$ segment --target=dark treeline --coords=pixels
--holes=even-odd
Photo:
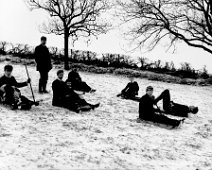
[[[173,62],[167,62],[163,63],[161,60],[153,61],[149,61],[146,57],[141,57],[136,61],[132,59],[132,57],[124,55],[118,54],[103,54],[99,55],[95,52],[87,51],[75,50],[71,49],[69,54],[69,59],[70,63],[82,63],[88,65],[92,65],[107,68],[107,67],[122,68],[132,69],[145,71],[149,71],[157,73],[161,73],[179,77],[182,78],[188,78],[197,79],[199,78],[204,79],[208,79],[209,75],[207,70],[205,66],[200,70],[195,70],[189,63],[185,62],[181,64],[180,68],[176,68]],[[0,55],[9,55],[16,56],[22,58],[29,59],[33,59],[34,47],[24,44],[14,44],[3,41],[0,44]],[[54,61],[54,64],[61,64],[64,60],[64,50],[56,47],[49,47],[49,49],[51,56]]]

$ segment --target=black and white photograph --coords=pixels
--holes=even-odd
[[[212,170],[212,0],[207,0],[0,0],[0,170]]]

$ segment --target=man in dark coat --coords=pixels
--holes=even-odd
[[[35,48],[35,59],[37,67],[37,72],[38,70],[40,74],[39,87],[39,93],[48,93],[48,91],[46,89],[48,78],[48,73],[52,68],[51,60],[48,48],[46,46],[46,41],[47,41],[46,37],[41,37],[41,44]]]
[[[164,124],[170,126],[172,126],[174,128],[180,125],[181,122],[185,120],[180,120],[172,119],[162,114],[158,108],[154,108],[154,106],[156,103],[155,99],[153,95],[153,87],[149,86],[148,86],[146,90],[146,94],[142,97],[141,98],[139,104],[139,119],[144,120],[151,121],[157,123]]]
[[[74,92],[72,88],[67,85],[63,80],[64,73],[63,70],[59,70],[57,73],[58,78],[52,83],[53,94],[53,98],[52,105],[55,106],[67,108],[74,111],[78,112],[83,111],[88,111],[96,108],[99,107],[100,104],[96,104],[94,105],[87,102],[83,99],[76,93]]]
[[[0,87],[2,87],[4,85],[8,85],[13,86],[17,88],[21,88],[27,86],[28,84],[28,82],[29,84],[31,80],[29,78],[27,81],[18,83],[13,75],[12,77],[13,66],[11,65],[6,65],[4,68],[4,74],[0,79]]]
[[[130,81],[127,85],[121,92],[121,93],[117,95],[117,97],[121,97],[125,99],[130,99],[135,101],[139,101],[141,99],[136,95],[138,95],[139,87],[137,82],[133,80],[135,79],[131,76],[129,77]]]
[[[68,79],[66,81],[67,85],[70,85],[71,86],[73,90],[85,92],[83,93],[93,93],[97,90],[91,88],[86,82],[82,81],[82,80],[79,74],[76,69],[73,69],[73,70],[69,72],[68,77]]]
[[[0,87],[1,89],[4,85],[8,85],[13,87],[20,88],[24,87],[28,85],[28,82],[29,84],[31,80],[29,78],[27,81],[23,82],[17,82],[14,76],[12,76],[13,66],[11,65],[6,65],[4,68],[4,74],[0,79]]]
[[[157,103],[161,100],[163,100],[163,109],[165,114],[168,114],[176,116],[184,117],[188,117],[188,114],[191,113],[196,114],[198,111],[198,107],[193,106],[189,106],[176,103],[172,101],[171,102],[170,91],[168,90],[169,89],[165,90],[155,99],[155,103]]]
[[[35,104],[35,103],[31,101],[21,94],[20,90],[17,88],[21,88],[27,86],[30,81],[32,80],[28,79],[28,80],[24,82],[20,82],[20,83],[16,81],[15,77],[12,76],[13,67],[10,65],[6,65],[4,68],[4,74],[0,79],[0,99],[1,103],[8,105],[12,107],[12,109],[18,109],[19,105],[21,108],[22,109],[30,109],[33,104]]]

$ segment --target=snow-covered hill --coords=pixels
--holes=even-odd
[[[174,101],[190,105],[197,105],[201,111],[196,115],[191,115],[182,126],[177,129],[171,130],[168,128],[146,123],[135,123],[138,116],[138,103],[132,101],[124,100],[115,97],[118,92],[125,86],[128,81],[125,77],[109,75],[81,73],[82,78],[98,91],[93,94],[86,94],[84,97],[89,101],[94,103],[101,102],[101,107],[94,111],[81,114],[77,114],[67,110],[54,107],[51,106],[52,93],[44,95],[37,94],[37,85],[39,76],[34,67],[29,67],[29,71],[32,79],[33,86],[37,100],[44,99],[41,103],[39,107],[33,107],[31,111],[12,111],[0,106],[0,170],[59,170],[82,169],[130,169],[153,170],[212,170],[212,87],[198,87],[157,82],[139,79],[137,79],[140,86],[140,95],[144,94],[146,86],[150,85],[154,86],[156,96],[164,89],[170,89]],[[14,74],[19,81],[23,81],[27,79],[24,66],[19,65],[14,65]],[[56,71],[55,69],[50,72],[48,89],[51,90],[51,83],[56,77]],[[31,98],[30,88],[26,87],[21,90],[23,94]],[[5,63],[0,63],[0,70],[3,74],[3,68]]]

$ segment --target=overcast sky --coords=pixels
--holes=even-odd
[[[160,59],[165,62],[166,61],[174,61],[177,66],[182,62],[190,62],[195,69],[199,69],[206,65],[210,73],[212,73],[212,55],[200,49],[189,47],[183,43],[178,44],[177,50],[173,54],[173,51],[166,51],[168,44],[164,44],[159,46],[151,52],[145,53],[144,54],[144,50],[140,50],[132,51],[129,45],[129,42],[124,39],[120,30],[117,28],[104,35],[100,36],[98,40],[94,40],[88,45],[85,41],[80,41],[76,43],[74,48],[84,50],[82,49],[95,51],[99,53],[103,52],[118,53],[130,55],[134,56],[141,56],[149,58],[151,60],[155,60]],[[46,13],[39,11],[35,11],[31,12],[26,6],[23,0],[0,0],[0,41],[4,40],[5,41],[16,43],[26,43],[30,45],[38,45],[40,41],[40,38],[43,34],[39,32],[39,27],[46,19]],[[47,35],[48,41],[48,46],[52,46],[63,47],[63,36]]]

